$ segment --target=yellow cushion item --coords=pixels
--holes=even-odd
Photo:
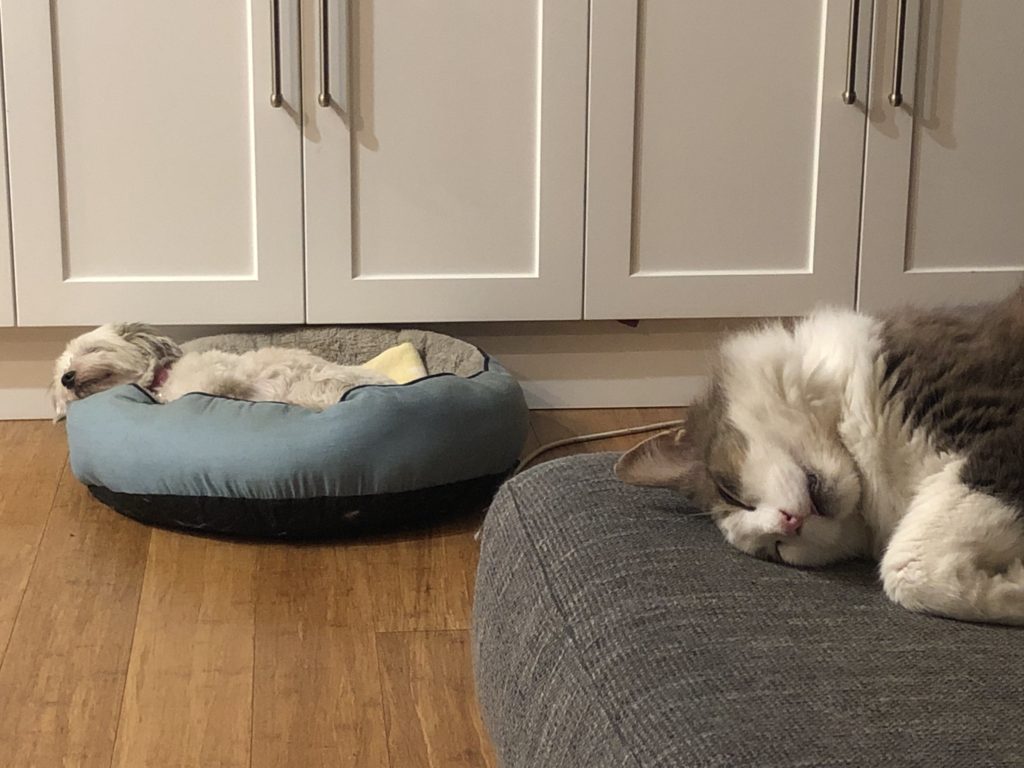
[[[390,378],[399,384],[404,384],[426,376],[427,372],[419,354],[411,342],[405,342],[396,346],[387,349],[372,359],[362,364],[361,367],[380,373]]]

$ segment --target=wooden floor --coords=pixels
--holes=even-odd
[[[151,529],[123,518],[93,500],[69,472],[63,428],[42,422],[0,422],[0,765],[5,768],[191,766],[410,768],[496,766],[474,699],[468,635],[477,551],[473,535],[481,516],[413,535],[323,546],[231,543]],[[528,448],[571,435],[677,418],[676,409],[534,412]],[[625,449],[639,438],[620,438],[553,453]]]

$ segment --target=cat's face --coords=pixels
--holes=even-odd
[[[867,554],[868,529],[858,511],[862,485],[854,463],[820,412],[773,403],[769,392],[764,403],[753,409],[757,418],[747,418],[730,396],[729,382],[718,379],[706,399],[688,409],[685,429],[659,434],[625,454],[616,467],[617,476],[629,483],[673,488],[690,497],[713,517],[729,544],[750,555],[798,566],[818,566]],[[738,399],[751,395],[744,391]]]

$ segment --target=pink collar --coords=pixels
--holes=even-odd
[[[156,370],[154,374],[153,379],[149,387],[150,391],[156,391],[164,385],[169,375],[170,369],[170,365],[161,365]]]

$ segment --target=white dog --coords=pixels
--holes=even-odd
[[[134,323],[106,324],[72,340],[56,362],[52,387],[52,393],[56,419],[64,418],[68,402],[123,384],[138,384],[163,403],[174,400],[188,393],[199,392],[246,400],[287,402],[320,411],[336,402],[345,391],[360,385],[397,383],[386,376],[361,367],[334,364],[305,350],[269,347],[240,354],[217,351],[184,353],[174,341],[158,334],[150,326]]]

